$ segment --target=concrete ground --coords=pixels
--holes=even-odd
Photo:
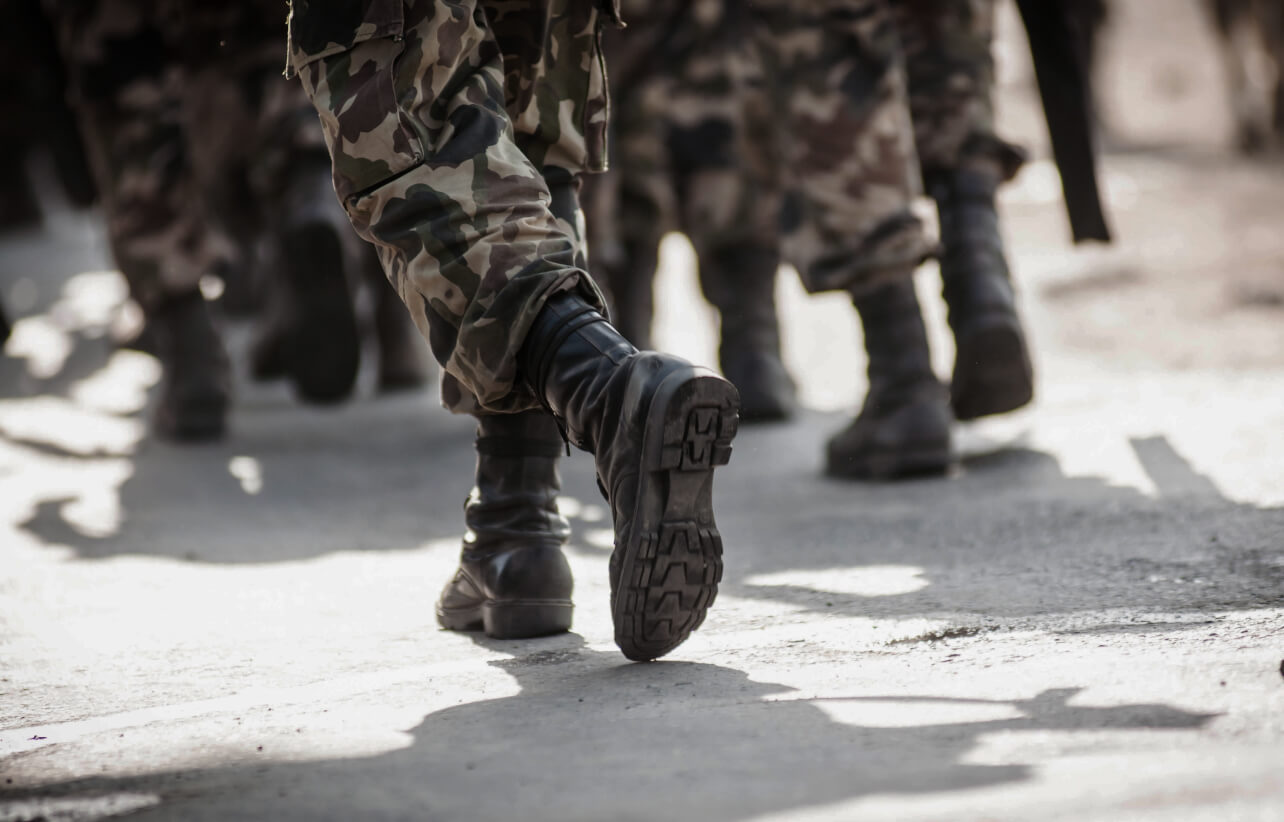
[[[145,355],[112,350],[109,328],[124,294],[92,218],[57,211],[42,232],[0,237],[0,281],[7,304],[24,314],[0,368],[0,819],[369,820],[1278,820],[1284,817],[1284,254],[1284,169],[1227,155],[1224,116],[1206,100],[1217,65],[1190,9],[1155,23],[1123,3],[1117,38],[1151,47],[1113,51],[1121,85],[1152,96],[1144,112],[1114,102],[1108,113],[1119,150],[1103,164],[1119,243],[1113,250],[1071,250],[1048,164],[1036,161],[1004,195],[1005,223],[1038,361],[1040,398],[1029,412],[959,430],[960,468],[947,478],[879,485],[830,482],[819,476],[825,437],[846,423],[863,390],[859,328],[841,297],[806,298],[789,275],[780,283],[787,352],[809,409],[792,424],[744,429],[716,485],[727,577],[705,627],[667,660],[629,665],[612,645],[605,571],[611,533],[586,454],[566,460],[564,511],[573,521],[578,613],[571,635],[505,643],[438,630],[431,606],[455,559],[471,468],[470,423],[437,410],[433,392],[319,410],[298,407],[283,387],[240,383],[231,436],[221,444],[183,449],[147,438],[145,406],[158,369]],[[663,346],[710,363],[715,342],[708,310],[695,301],[690,248],[677,238],[665,245],[658,335]],[[951,360],[931,269],[920,273],[942,374]],[[1012,127],[1040,139],[1021,103],[1020,64],[1011,65]]]

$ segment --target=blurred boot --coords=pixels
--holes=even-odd
[[[934,174],[928,181],[929,192],[938,204],[943,250],[940,266],[949,323],[956,341],[956,356],[951,385],[951,403],[957,420],[965,420],[1012,411],[1029,403],[1033,395],[1033,373],[1025,335],[1015,307],[1014,293],[999,231],[995,197],[998,176],[970,170]]]
[[[153,334],[163,373],[160,399],[153,419],[155,431],[166,438],[183,442],[207,441],[220,438],[225,432],[230,393],[230,366],[222,342],[213,324],[208,306],[202,295],[198,292],[166,299],[147,319]]]
[[[912,280],[906,277],[853,300],[863,324],[868,363],[869,390],[857,419],[828,442],[827,475],[844,478],[885,480],[908,476],[945,473],[950,463],[950,433],[951,415],[945,390],[932,371],[926,334]]]
[[[334,197],[330,168],[322,163],[303,163],[292,171],[285,196],[283,222],[277,239],[279,244],[278,268],[283,295],[284,335],[282,356],[286,372],[299,398],[312,404],[341,402],[352,394],[360,364],[360,340],[348,274],[351,258],[345,251],[350,225]]]
[[[20,229],[38,226],[42,220],[42,212],[34,190],[27,175],[24,165],[25,152],[24,147],[14,146],[5,141],[0,148],[0,230]]]
[[[370,283],[374,293],[374,328],[378,351],[378,391],[385,393],[419,389],[428,383],[431,372],[429,351],[410,314],[383,272],[373,248],[369,246],[365,251],[370,257]]]
[[[536,317],[519,354],[519,370],[536,395],[557,418],[569,442],[595,455],[598,483],[611,509],[616,539],[609,567],[615,640],[627,658],[643,662],[667,654],[699,626],[714,599],[721,576],[721,541],[711,509],[713,468],[728,462],[737,425],[738,400],[735,386],[714,373],[673,356],[637,350],[590,305],[576,294],[562,293],[551,298]]]
[[[223,291],[219,301],[220,309],[224,316],[243,318],[252,317],[261,309],[260,295],[257,280],[259,276],[257,254],[253,244],[239,243],[236,259],[221,262],[213,273],[223,282]]]
[[[542,410],[513,415],[478,416],[476,483],[464,507],[467,528],[458,571],[442,592],[436,609],[440,625],[451,630],[483,630],[488,636],[501,639],[540,636],[569,630],[572,619],[572,575],[563,548],[570,536],[570,524],[558,513],[557,496],[561,486],[556,465],[564,444],[554,419]]]
[[[269,291],[261,314],[256,326],[255,336],[250,347],[250,375],[253,380],[263,382],[285,378],[288,372],[287,345],[290,318],[285,296],[277,283]]]
[[[658,243],[626,241],[624,254],[617,260],[594,265],[594,271],[600,274],[611,303],[612,323],[627,340],[639,349],[648,350],[652,348],[652,325],[654,314],[654,280],[658,264]]]
[[[796,406],[796,387],[781,358],[779,326],[775,300],[775,282],[780,255],[772,249],[747,247],[720,249],[702,256],[700,263],[705,294],[721,313],[720,365],[723,373],[739,390],[741,403],[740,417],[743,422],[778,421],[792,416]]]

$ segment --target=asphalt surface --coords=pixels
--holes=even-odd
[[[577,611],[573,634],[507,643],[438,630],[431,607],[455,560],[471,468],[471,423],[438,410],[434,392],[359,400],[337,409],[300,408],[283,386],[239,383],[231,437],[217,445],[183,448],[148,439],[145,422],[156,363],[109,342],[123,293],[92,218],[57,211],[43,231],[0,237],[0,288],[21,321],[0,365],[0,819],[525,820],[1278,820],[1284,817],[1284,248],[1284,171],[1188,144],[1111,155],[1105,169],[1120,245],[1113,251],[1071,251],[1046,164],[1036,163],[1004,195],[1006,226],[1038,361],[1038,401],[1028,412],[959,430],[960,465],[949,477],[876,486],[821,478],[824,439],[846,423],[863,389],[859,334],[851,308],[840,297],[806,298],[789,274],[780,285],[787,354],[809,409],[790,424],[742,429],[731,465],[717,475],[717,512],[726,547],[726,580],[705,626],[664,662],[631,665],[612,646],[606,573],[611,532],[586,454],[565,461],[563,511],[572,519]],[[675,238],[664,247],[659,344],[711,363],[714,332],[696,295],[689,248]],[[943,375],[951,361],[931,269],[920,275]],[[247,331],[234,325],[229,336],[242,351]]]

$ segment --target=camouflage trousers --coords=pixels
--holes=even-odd
[[[771,262],[781,239],[782,189],[786,252],[811,290],[859,290],[869,281],[910,271],[931,249],[908,207],[921,188],[918,175],[980,165],[1006,179],[1018,169],[1024,153],[994,135],[993,0],[859,0],[802,4],[716,0],[691,2],[625,2],[629,28],[607,40],[613,95],[613,170],[591,191],[589,231],[596,262],[609,271],[616,262],[645,256],[666,230],[685,231],[697,249],[705,291],[726,287],[705,274],[723,274],[712,262],[721,248],[754,249],[756,258]]]
[[[912,203],[921,190],[906,94],[906,80],[894,22],[886,0],[757,0],[747,6],[767,79],[771,113],[782,126],[778,138],[783,175],[782,246],[785,258],[796,265],[807,289],[861,291],[888,279],[904,277],[932,252],[920,221],[912,212]]]
[[[890,0],[905,60],[915,141],[924,179],[931,179],[936,173],[965,169],[996,175],[1001,180],[1011,179],[1025,159],[1024,150],[996,136],[993,94],[995,80],[992,50],[994,34],[995,0]]]
[[[612,50],[616,182],[604,184],[616,207],[590,203],[590,231],[598,260],[653,243],[664,230],[681,229],[690,235],[704,265],[723,248],[755,249],[755,258],[773,267],[781,254],[796,266],[808,290],[859,290],[912,271],[933,249],[911,207],[921,188],[907,100],[906,80],[893,17],[887,0],[704,0],[694,3],[651,3],[625,9],[630,23]],[[705,280],[706,291],[734,285]]]
[[[611,170],[587,180],[584,199],[594,275],[609,288],[621,330],[640,344],[648,341],[652,304],[651,287],[663,233],[676,230],[687,235],[696,249],[701,284],[707,297],[721,309],[730,302],[728,290],[750,277],[774,278],[779,261],[779,158],[775,156],[771,117],[764,104],[761,62],[745,41],[745,26],[730,14],[725,0],[695,0],[689,3],[624,0],[623,11],[628,28],[604,32],[603,43],[611,84]]]
[[[588,275],[577,191],[579,174],[604,168],[607,109],[606,75],[598,45],[600,26],[618,20],[617,9],[588,0],[541,0],[518,4],[496,0],[373,0],[361,4],[294,1],[290,21],[290,60],[319,114],[332,158],[335,189],[358,233],[377,247],[384,269],[443,368],[442,403],[452,411],[507,413],[535,408],[539,403],[517,372],[517,353],[538,311],[551,295],[572,288],[603,309],[602,297]]]
[[[280,0],[244,0],[222,4],[190,4],[177,0],[49,0],[70,80],[73,106],[77,109],[104,209],[112,252],[136,300],[149,312],[168,297],[196,290],[202,276],[238,263],[243,252],[232,236],[257,233],[269,218],[283,168],[303,151],[324,157],[324,145],[309,104],[298,87],[280,76],[285,6]]]

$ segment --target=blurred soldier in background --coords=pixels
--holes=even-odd
[[[66,103],[67,82],[53,29],[38,0],[0,0],[0,18],[6,23],[0,31],[0,69],[9,80],[0,89],[0,111],[7,113],[0,120],[0,230],[34,225],[41,220],[40,204],[28,169],[38,151],[45,151],[66,199],[74,206],[89,207],[96,195],[75,117]]]
[[[52,0],[50,7],[57,24],[75,107],[79,113],[104,210],[112,252],[152,330],[163,369],[162,392],[154,421],[157,432],[181,440],[209,439],[223,434],[230,389],[229,364],[200,287],[200,280],[231,252],[226,239],[213,230],[195,174],[184,122],[185,72],[195,60],[211,60],[218,50],[217,40],[187,39],[176,14],[160,9],[160,3],[125,0]]]
[[[1222,51],[1229,81],[1229,94],[1236,127],[1236,142],[1242,153],[1253,154],[1279,149],[1284,135],[1284,5],[1277,0],[1205,0],[1222,41]]]
[[[627,30],[607,40],[615,96],[613,169],[589,197],[589,228],[597,269],[605,274],[624,328],[639,336],[649,332],[655,249],[664,230],[686,231],[697,251],[704,292],[722,313],[722,369],[742,390],[745,418],[780,418],[792,403],[793,388],[780,362],[773,284],[783,239],[811,291],[840,289],[852,293],[865,327],[871,390],[861,414],[830,446],[830,473],[846,476],[877,477],[941,470],[949,463],[949,412],[943,388],[932,374],[910,275],[932,250],[909,206],[920,190],[897,33],[886,1],[871,0],[850,9],[841,27],[818,28],[840,5],[708,1],[690,4],[641,4]]]
[[[328,403],[350,395],[359,365],[359,331],[353,310],[350,280],[362,265],[371,270],[373,252],[354,239],[328,190],[328,163],[311,108],[297,87],[280,77],[284,4],[273,0],[252,0],[199,8],[170,0],[50,0],[71,80],[72,98],[80,116],[102,197],[113,254],[146,318],[165,374],[154,421],[157,432],[181,441],[219,437],[225,429],[230,387],[228,360],[200,287],[203,276],[216,273],[240,294],[253,288],[251,268],[261,259],[276,307],[254,370],[261,376],[288,373],[301,399]],[[405,318],[399,317],[401,352],[408,352]]]
[[[949,412],[943,388],[931,372],[923,326],[913,294],[912,273],[933,251],[911,206],[921,189],[906,88],[905,65],[892,8],[883,0],[847,4],[815,2],[799,6],[781,1],[749,4],[751,18],[769,78],[786,178],[782,226],[785,258],[795,264],[808,291],[842,290],[851,294],[864,327],[870,389],[858,417],[828,443],[826,473],[842,477],[877,478],[943,471],[949,462]],[[838,27],[829,13],[841,8]]]
[[[795,388],[782,362],[774,288],[779,261],[780,192],[760,62],[744,41],[746,32],[737,7],[722,0],[671,3],[624,0],[623,11],[629,28],[602,33],[611,86],[611,170],[588,179],[584,196],[593,271],[611,298],[617,327],[637,346],[651,347],[652,289],[662,234],[676,229],[687,235],[695,248],[702,291],[720,314],[720,369],[740,390],[743,421],[782,420],[793,411]]]
[[[829,473],[850,476],[891,476],[943,470],[947,466],[950,416],[962,420],[1014,410],[1031,401],[1034,381],[1023,329],[1018,318],[995,205],[996,187],[1016,174],[1024,158],[1023,152],[994,133],[993,0],[890,0],[890,5],[905,61],[914,139],[923,180],[938,209],[941,242],[940,271],[956,353],[947,409],[931,361],[920,308],[911,278],[905,277],[853,299],[864,325],[871,389],[861,415],[829,444]]]

